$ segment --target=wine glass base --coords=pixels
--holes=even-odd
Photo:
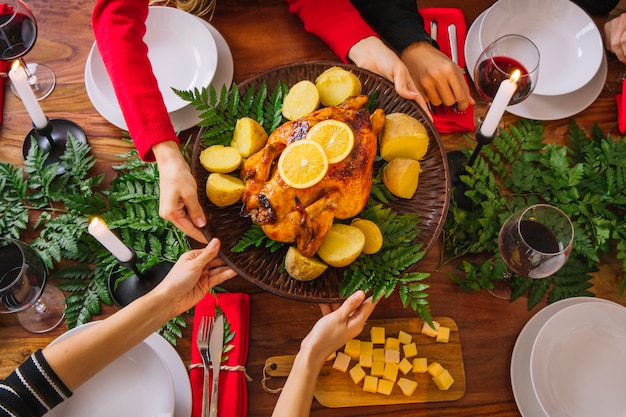
[[[30,85],[37,100],[41,100],[49,96],[52,92],[56,84],[56,78],[54,72],[46,65],[34,63],[28,63],[26,66],[30,76],[28,80]],[[14,95],[19,98],[19,95],[11,82],[11,89]]]
[[[460,180],[460,176],[466,173],[466,167],[468,160],[464,153],[460,151],[451,151],[447,153],[448,164],[450,173],[452,192],[451,198],[456,202],[457,206],[468,211],[472,208],[472,201],[464,194],[467,190],[467,185]]]
[[[512,289],[510,283],[506,280],[498,280],[494,281],[494,288],[487,289],[490,295],[491,295],[495,298],[502,300],[511,301]]]
[[[23,328],[33,333],[45,333],[57,327],[64,320],[65,298],[63,292],[53,285],[47,284],[38,300],[29,308],[16,314],[18,321]]]
[[[49,125],[42,129],[38,129],[34,128],[29,131],[24,140],[22,150],[24,161],[27,157],[33,140],[36,141],[39,148],[48,153],[44,166],[54,163],[58,163],[57,176],[66,172],[66,168],[62,165],[61,156],[65,153],[68,137],[71,134],[79,143],[87,144],[87,138],[85,133],[82,128],[72,121],[60,118],[49,119]]]
[[[109,292],[116,305],[123,307],[129,304],[136,299],[146,294],[158,285],[170,271],[174,264],[170,262],[164,261],[142,272],[140,276],[135,274],[117,283],[115,282],[121,277],[121,272],[112,272],[109,278],[108,285]]]

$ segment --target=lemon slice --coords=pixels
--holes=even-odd
[[[319,143],[323,148],[327,155],[329,164],[337,163],[348,157],[354,146],[354,134],[352,130],[346,123],[332,119],[328,119],[315,124],[308,132],[306,139]]]
[[[302,189],[310,187],[321,181],[328,171],[328,159],[324,150],[321,145],[316,142],[304,139],[291,143],[284,149],[279,158],[278,163],[278,172],[287,185],[297,189]]]

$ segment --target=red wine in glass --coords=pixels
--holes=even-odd
[[[529,76],[529,72],[521,63],[514,59],[506,56],[495,56],[478,63],[475,75],[475,83],[479,93],[487,100],[493,101],[500,85],[505,80],[511,78],[515,70],[519,70],[520,74],[517,82],[518,87],[510,101],[510,105],[516,104],[524,100],[532,91],[534,87],[533,82]]]

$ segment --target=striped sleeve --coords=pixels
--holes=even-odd
[[[0,417],[9,416],[23,417],[28,416],[41,416],[73,394],[58,377],[46,361],[40,349],[39,350],[33,354],[9,376],[4,381],[0,381]]]

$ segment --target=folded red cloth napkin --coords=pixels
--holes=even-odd
[[[622,92],[616,95],[616,100],[618,115],[618,128],[621,134],[626,133],[626,78],[622,82]]]
[[[464,48],[467,29],[463,12],[457,8],[421,8],[419,11],[424,20],[426,32],[430,34],[431,22],[437,22],[437,42],[441,51],[452,58],[451,45],[448,29],[449,25],[454,24],[456,27],[458,59],[458,64],[461,68],[465,68]],[[465,112],[457,112],[453,107],[441,106],[437,107],[433,114],[433,121],[437,130],[441,133],[454,133],[472,131],[475,129],[473,107],[470,105]],[[473,67],[467,70],[472,71]]]
[[[195,337],[202,316],[215,316],[216,306],[221,309],[225,317],[226,328],[225,339],[225,344],[233,348],[225,353],[228,357],[222,364],[222,369],[219,375],[218,402],[218,417],[247,417],[248,403],[248,391],[245,367],[248,352],[250,311],[249,302],[249,295],[241,293],[221,293],[216,296],[209,294],[197,304],[194,312],[193,339],[191,354],[192,368],[190,372],[190,379],[192,391],[192,417],[201,417],[203,381],[202,359],[195,343]],[[232,341],[227,341],[228,332],[235,333]],[[197,364],[201,366],[193,366]]]
[[[4,92],[5,86],[9,81],[5,77],[0,82],[0,125],[2,125],[3,119],[3,114]],[[7,14],[12,14],[12,8],[6,4],[0,4],[0,16]],[[10,63],[9,61],[0,61],[0,72],[4,73],[8,73],[9,69]]]

